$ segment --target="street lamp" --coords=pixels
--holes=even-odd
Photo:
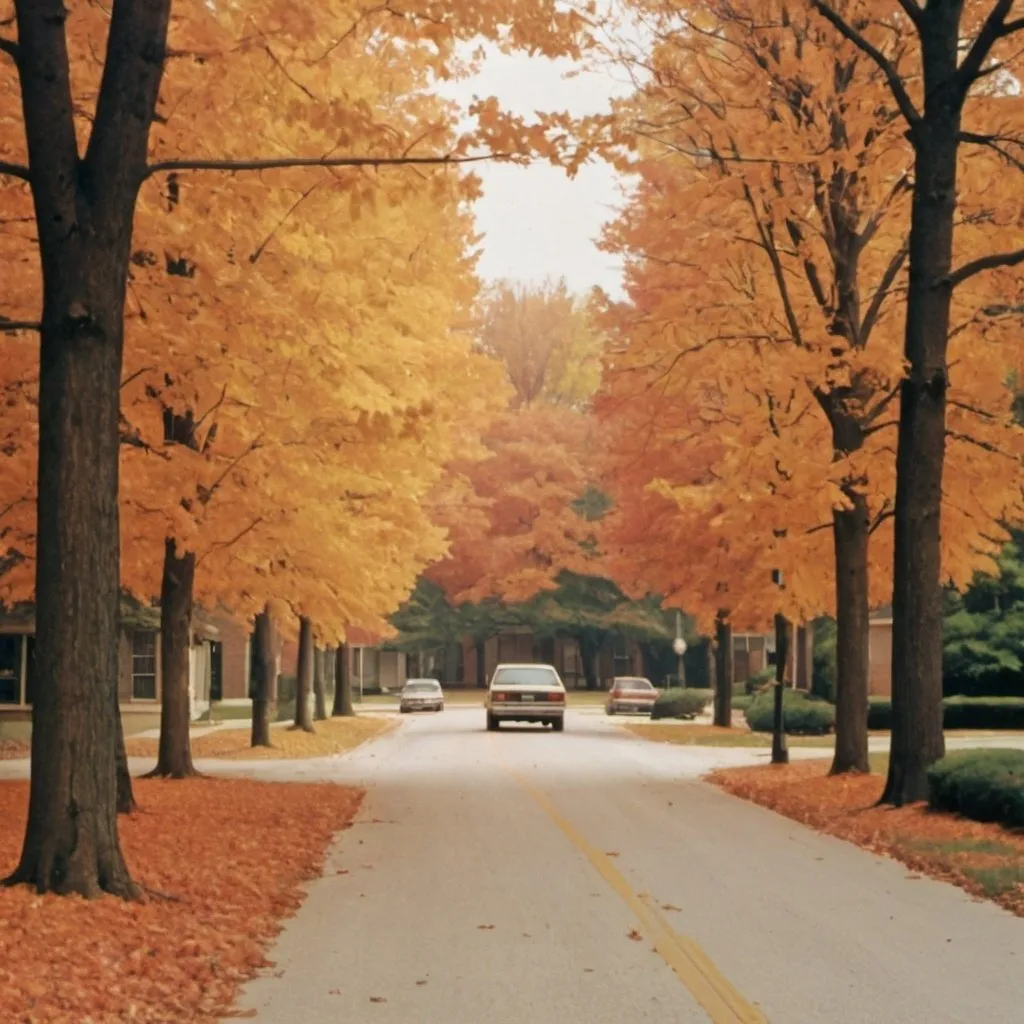
[[[678,665],[677,676],[680,687],[685,687],[685,677],[684,656],[687,649],[687,645],[685,641],[681,636],[677,636],[673,642],[673,650],[678,659]]]

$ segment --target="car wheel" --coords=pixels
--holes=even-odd
[[[609,716],[614,716],[615,712],[614,708],[610,705],[606,705],[606,714]]]
[[[499,725],[498,721],[496,717],[488,713],[487,718],[487,731],[496,731]]]
[[[550,722],[555,732],[560,732],[564,731],[564,717],[560,717]]]
[[[409,709],[408,708],[400,707],[400,713],[403,714],[407,714]]]

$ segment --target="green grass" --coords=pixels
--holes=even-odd
[[[908,840],[903,844],[909,849],[947,863],[955,867],[978,884],[987,897],[994,898],[1014,891],[1017,886],[1024,885],[1024,861],[1021,857],[1019,848],[996,840],[966,837],[953,840],[933,840],[920,839]],[[976,863],[972,858],[981,858]]]

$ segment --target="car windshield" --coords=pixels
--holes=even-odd
[[[559,682],[555,669],[539,666],[524,666],[520,667],[498,668],[492,681],[492,687],[501,686],[512,686],[519,685],[549,687],[559,687]]]
[[[615,680],[615,686],[622,689],[653,690],[653,685],[648,680],[641,678],[624,677]]]
[[[404,688],[404,692],[435,692],[440,688],[438,683],[431,681],[408,682]]]

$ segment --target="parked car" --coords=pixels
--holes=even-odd
[[[650,714],[657,698],[657,690],[648,679],[640,677],[614,677],[606,705],[606,714],[611,715],[621,712],[643,713]]]
[[[444,709],[444,695],[438,679],[411,679],[407,681],[400,694],[399,707],[401,713],[429,710],[439,712]]]
[[[547,664],[499,664],[493,673],[485,700],[488,732],[497,730],[502,721],[542,723],[556,731],[563,731],[565,722],[566,692],[564,685],[555,668]]]

